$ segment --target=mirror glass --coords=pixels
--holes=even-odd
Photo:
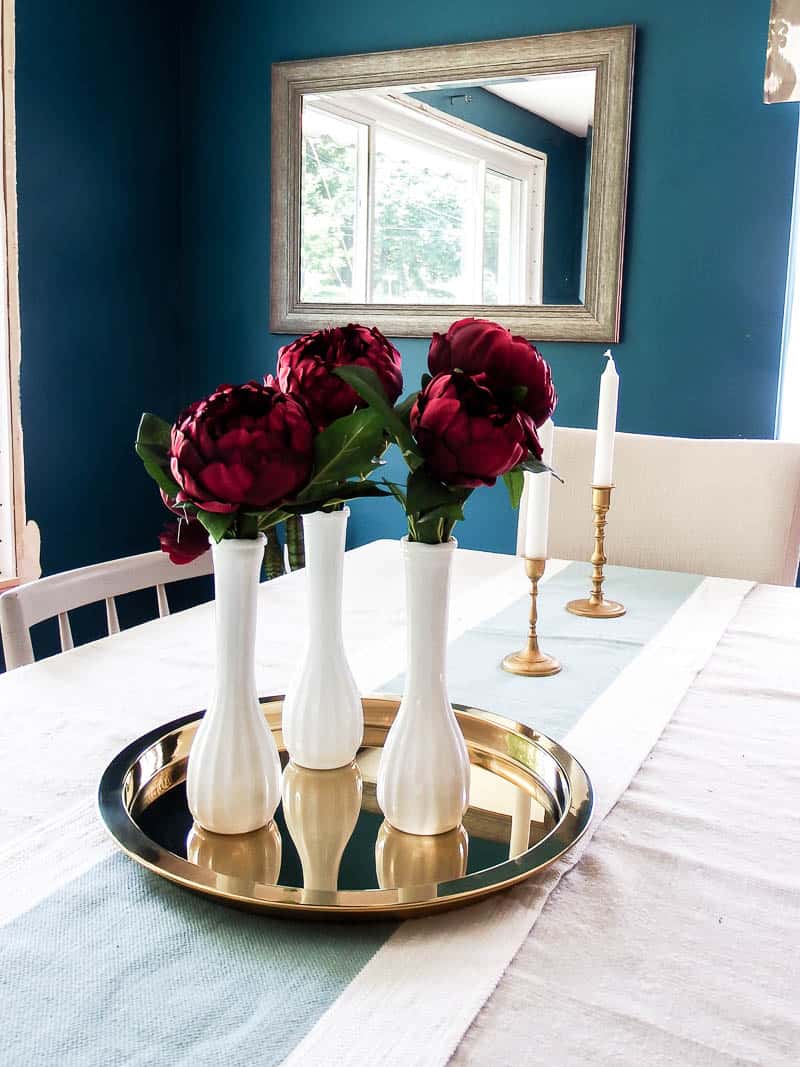
[[[582,305],[584,298],[596,70],[592,69],[526,76],[303,94],[302,101],[300,228],[300,301],[318,304],[468,305]]]

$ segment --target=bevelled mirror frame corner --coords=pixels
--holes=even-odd
[[[270,325],[274,333],[297,333],[366,318],[389,336],[424,337],[446,329],[454,319],[472,315],[499,320],[509,329],[533,340],[611,342],[619,340],[632,92],[635,26],[624,26],[474,43],[278,63],[272,66],[271,143],[271,248]],[[300,299],[301,158],[301,120],[304,95],[433,82],[464,82],[480,77],[504,78],[594,70],[595,87],[582,304],[462,304],[314,303]]]

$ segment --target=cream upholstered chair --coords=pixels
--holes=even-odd
[[[155,551],[64,572],[18,586],[0,595],[0,629],[6,668],[10,670],[35,662],[29,627],[44,620],[57,617],[62,652],[74,647],[68,613],[70,609],[105,600],[108,635],[118,633],[120,629],[115,597],[131,592],[155,587],[159,617],[170,614],[165,585],[178,581],[212,573],[213,562],[210,550],[187,565],[174,565],[163,551]]]
[[[800,444],[757,440],[710,440],[673,438],[620,433],[616,435],[614,473],[615,487],[606,532],[606,553],[611,564],[749,579],[772,584],[795,585],[800,554]],[[566,482],[552,485],[550,521],[550,556],[587,561],[594,547],[590,491],[596,431],[555,427],[553,467]],[[520,509],[519,546],[524,543],[525,501]]]

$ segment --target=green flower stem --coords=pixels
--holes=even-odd
[[[448,542],[451,538],[453,529],[456,521],[444,519],[422,520],[415,516],[408,515],[409,540],[415,542],[434,545]]]
[[[259,524],[258,517],[255,515],[240,513],[237,518],[236,525],[236,537],[242,539],[256,539],[259,532]]]
[[[297,515],[291,515],[285,520],[286,541],[288,553],[289,565],[292,572],[305,567],[305,558],[304,537],[301,517]]]
[[[277,528],[273,526],[265,531],[267,542],[265,547],[263,568],[265,580],[270,580],[285,573],[283,548],[279,537]]]

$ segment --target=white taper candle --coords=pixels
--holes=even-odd
[[[526,471],[525,475],[527,500],[524,553],[527,558],[547,559],[550,496],[552,476],[549,472],[535,474]],[[543,451],[542,460],[548,466],[552,466],[554,427],[552,419],[548,419],[537,431]]]
[[[596,443],[592,485],[604,487],[613,485],[613,469],[614,445],[617,415],[619,378],[611,351],[607,350],[605,354],[608,361],[605,369],[601,377],[598,410]]]

